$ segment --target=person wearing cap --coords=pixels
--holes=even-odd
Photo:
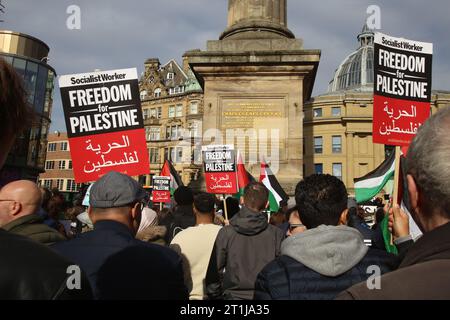
[[[57,244],[52,247],[55,251],[79,264],[86,272],[96,299],[117,298],[125,299],[131,297],[145,299],[187,299],[187,290],[184,284],[181,258],[173,251],[161,246],[143,242],[134,238],[140,224],[143,201],[147,194],[137,181],[126,175],[112,171],[100,178],[92,187],[90,191],[88,214],[94,225],[94,230],[82,234],[78,237],[63,243]],[[136,272],[148,272],[151,270],[152,282],[145,279],[136,279]],[[98,286],[98,278],[102,279],[102,286]],[[107,263],[102,274],[98,271]],[[124,282],[127,286],[123,287]]]

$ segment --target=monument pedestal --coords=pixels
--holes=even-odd
[[[230,24],[219,40],[208,42],[207,51],[194,50],[186,52],[185,56],[204,90],[203,144],[234,144],[236,149],[241,151],[246,167],[255,178],[259,178],[261,160],[265,159],[287,193],[292,195],[296,184],[303,178],[303,103],[310,98],[320,58],[320,50],[303,50],[301,39],[294,39],[292,34],[285,25],[285,1],[259,1],[245,0],[237,1],[229,0],[233,16],[238,18],[229,19]],[[268,12],[274,17],[270,23],[265,23],[272,17],[260,17]],[[280,23],[278,27],[274,27],[276,21]]]

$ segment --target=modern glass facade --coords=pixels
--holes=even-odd
[[[36,116],[30,129],[18,137],[9,155],[5,166],[0,173],[0,186],[5,184],[10,181],[20,179],[27,179],[36,180],[39,174],[44,171],[46,152],[47,137],[50,126],[53,97],[54,81],[56,75],[54,69],[45,62],[49,51],[48,47],[41,41],[37,39],[23,34],[0,30],[0,56],[13,66],[18,73],[22,76],[25,88],[28,94],[28,100],[35,112]],[[1,119],[1,121],[8,121],[8,119]]]

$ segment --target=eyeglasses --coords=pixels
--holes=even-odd
[[[302,224],[289,224],[289,231],[291,232],[297,228],[300,227],[306,227]]]

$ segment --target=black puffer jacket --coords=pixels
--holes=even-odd
[[[283,242],[281,250],[282,255],[266,266],[258,276],[255,287],[255,300],[328,300],[333,299],[342,291],[357,283],[367,280],[374,272],[368,268],[372,266],[378,266],[382,274],[394,270],[399,262],[396,257],[378,249],[368,249],[364,244],[361,234],[355,229],[345,226],[336,227],[330,226],[321,226],[290,237]]]
[[[254,292],[254,286],[257,275],[267,263],[276,258],[280,252],[280,248],[283,237],[281,229],[268,224],[267,216],[261,213],[252,211],[244,207],[231,219],[230,226],[225,227],[220,230],[217,237],[210,261],[206,278],[206,291],[210,299],[252,299]]]
[[[69,290],[67,285],[68,279],[70,284],[75,284],[76,276],[76,271],[68,272],[68,267],[73,264],[57,254],[47,247],[32,240],[21,236],[10,233],[0,229],[0,300],[43,300],[66,299],[70,300],[75,299],[92,299],[92,293],[87,279],[83,273],[80,274],[81,286],[79,290],[75,289]],[[73,274],[74,283],[69,279]]]

